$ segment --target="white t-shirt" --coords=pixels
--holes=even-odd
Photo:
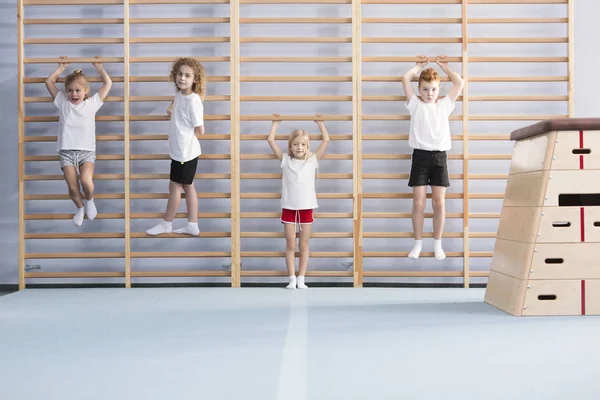
[[[286,209],[297,210],[313,209],[318,207],[315,188],[315,174],[318,167],[318,161],[314,153],[306,160],[294,159],[287,154],[283,155],[281,164],[282,172],[282,186],[281,207]]]
[[[203,117],[203,105],[199,95],[195,93],[188,95],[184,95],[178,92],[175,95],[169,127],[169,155],[173,160],[181,162],[186,162],[198,157],[201,153],[201,149],[199,141],[195,135],[194,128],[204,124]]]
[[[410,148],[431,151],[446,151],[451,149],[451,139],[449,121],[449,117],[456,104],[447,96],[435,103],[426,103],[422,101],[415,95],[414,95],[406,105],[411,115],[409,137],[409,144]]]
[[[54,99],[54,105],[59,109],[59,130],[57,144],[57,151],[64,150],[81,150],[96,151],[95,128],[95,115],[104,102],[100,98],[97,93],[93,96],[76,105],[71,103],[64,92],[59,92]]]

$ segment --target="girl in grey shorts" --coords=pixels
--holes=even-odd
[[[65,92],[61,92],[56,86],[57,79],[69,64],[64,56],[58,67],[44,82],[54,101],[54,105],[59,109],[59,128],[57,146],[60,162],[68,188],[70,197],[77,207],[73,220],[74,226],[81,226],[84,219],[84,212],[91,221],[97,216],[97,210],[93,198],[94,192],[93,175],[96,156],[95,131],[95,116],[112,85],[112,81],[100,62],[92,63],[101,76],[103,84],[94,96],[88,97],[90,92],[88,79],[81,70],[76,70],[65,78]],[[85,195],[85,205],[80,190],[79,181],[80,179]],[[76,175],[79,169],[80,176]]]

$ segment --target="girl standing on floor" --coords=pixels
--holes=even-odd
[[[171,232],[199,236],[198,219],[198,198],[193,182],[196,173],[198,158],[202,152],[197,135],[205,135],[202,100],[206,91],[206,73],[201,63],[192,58],[180,58],[173,64],[170,76],[170,80],[175,84],[176,92],[174,100],[167,109],[170,119],[168,139],[169,153],[171,160],[169,190],[169,197],[163,220],[157,225],[147,230],[147,234],[152,236]],[[172,230],[172,223],[179,207],[182,189],[184,190],[188,215],[188,225],[182,228]]]
[[[281,221],[284,225],[284,232],[286,240],[286,247],[285,256],[289,279],[288,289],[306,289],[305,276],[307,270],[309,257],[309,248],[308,244],[311,233],[311,225],[313,221],[313,209],[318,208],[315,187],[315,177],[319,159],[323,156],[329,142],[329,136],[324,124],[321,114],[317,114],[315,122],[319,127],[322,137],[322,143],[314,153],[310,152],[309,134],[302,129],[295,130],[289,135],[287,152],[283,153],[275,139],[276,130],[280,122],[278,114],[273,114],[274,119],[268,137],[268,142],[275,156],[281,161],[282,175],[282,187],[281,204],[282,210]],[[300,232],[299,246],[300,256],[299,274],[296,279],[295,270],[296,226],[299,226]]]
[[[95,116],[102,104],[112,85],[111,79],[99,61],[93,63],[101,77],[103,84],[94,96],[89,97],[90,90],[88,78],[79,68],[65,78],[65,92],[61,92],[55,85],[58,78],[69,64],[63,55],[57,69],[46,79],[45,84],[59,112],[59,128],[57,146],[61,168],[68,186],[69,196],[77,208],[73,220],[74,226],[81,226],[84,219],[84,213],[92,221],[97,215],[97,211],[94,201],[94,189],[93,176],[96,157]],[[85,195],[85,205],[81,193],[79,179]]]
[[[439,99],[440,81],[438,73],[431,67],[420,74],[418,83],[419,97],[414,93],[411,81],[430,62],[427,57],[420,55],[416,65],[401,77],[407,101],[406,105],[411,115],[409,137],[409,145],[413,149],[409,186],[413,188],[413,198],[412,221],[415,238],[415,244],[407,257],[414,259],[418,258],[422,249],[423,228],[427,186],[430,185],[432,189],[432,203],[434,211],[434,251],[436,259],[442,260],[446,257],[442,247],[441,241],[445,219],[445,200],[446,188],[450,186],[448,174],[447,159],[447,152],[451,147],[451,139],[449,123],[449,117],[454,109],[456,101],[464,85],[463,79],[450,69],[445,56],[438,56],[435,61],[449,77],[453,85],[446,97]]]

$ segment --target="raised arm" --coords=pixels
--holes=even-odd
[[[60,57],[61,61],[58,64],[58,68],[46,79],[45,84],[47,89],[51,95],[53,100],[60,91],[56,86],[56,82],[58,78],[69,64],[68,62],[64,61],[68,57],[64,56]]]
[[[281,160],[283,156],[283,153],[276,141],[275,138],[276,131],[278,126],[281,121],[279,120],[280,114],[276,113],[273,116],[272,126],[268,135],[267,139],[270,146],[273,152],[278,159]]]
[[[406,97],[406,101],[409,102],[414,95],[414,91],[412,85],[412,81],[424,68],[429,62],[429,58],[423,55],[417,55],[418,60],[415,66],[405,73],[402,77],[402,82],[404,89]]]
[[[109,75],[104,69],[102,62],[94,62],[93,65],[99,73],[101,77],[103,84],[98,91],[98,95],[103,102],[112,85],[112,81]],[[98,59],[101,58],[97,56],[94,58]]]
[[[320,113],[316,115],[317,119],[315,121],[319,128],[322,136],[322,142],[315,152],[317,160],[321,159],[321,158],[325,152],[330,140],[328,132],[324,124],[324,120],[322,119],[323,115]]]
[[[461,76],[457,73],[451,70],[448,64],[446,55],[439,55],[436,59],[437,63],[440,67],[448,76],[453,84],[451,89],[448,94],[448,97],[454,102],[458,97],[464,86],[464,82]]]
[[[171,116],[174,103],[174,101],[172,101],[166,110],[167,115]]]

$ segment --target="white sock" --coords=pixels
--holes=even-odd
[[[296,287],[296,277],[297,276],[293,275],[289,277],[289,283],[286,287],[286,289],[295,289]]]
[[[84,207],[80,207],[82,208],[77,208],[77,210],[73,218],[73,224],[78,227],[82,225],[84,218]]]
[[[298,276],[297,279],[297,288],[300,289],[307,289],[308,287],[305,283],[305,277],[303,276]]]
[[[420,255],[420,253],[422,249],[422,240],[415,240],[415,243],[413,247],[408,256],[410,258],[414,259],[418,259]]]
[[[446,256],[442,248],[442,245],[441,240],[434,240],[434,248],[435,258],[438,260],[442,260],[446,258]]]
[[[97,209],[96,207],[93,199],[91,199],[86,202],[85,207],[85,211],[87,216],[89,220],[93,220],[96,218],[97,214]]]
[[[188,225],[182,228],[176,229],[172,231],[175,233],[182,234],[186,234],[194,236],[198,236],[200,232],[198,227],[198,223],[194,223],[188,222]]]
[[[147,234],[153,236],[166,233],[171,233],[172,231],[172,222],[168,222],[163,219],[159,224],[145,231],[146,233]]]

